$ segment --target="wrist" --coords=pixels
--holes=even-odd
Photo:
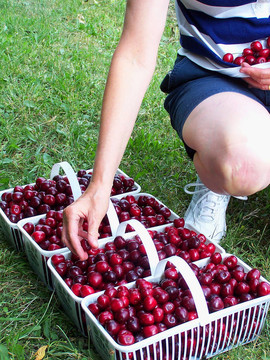
[[[92,178],[87,188],[83,194],[82,196],[94,199],[109,198],[111,193],[112,184],[111,182],[103,181],[96,180]]]

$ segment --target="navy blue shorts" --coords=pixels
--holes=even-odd
[[[172,126],[177,132],[183,142],[182,133],[183,126],[187,118],[194,108],[207,98],[215,94],[223,92],[233,92],[240,93],[249,97],[260,103],[270,112],[270,91],[266,91],[248,87],[247,83],[240,78],[233,78],[211,71],[204,69],[192,62],[187,57],[178,56],[175,63],[173,70],[168,73],[162,82],[160,87],[162,91],[168,94],[165,100],[164,105],[170,116]],[[189,147],[184,143],[187,153],[192,160],[195,151]]]

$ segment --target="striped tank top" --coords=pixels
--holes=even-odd
[[[223,55],[227,53],[232,53],[235,57],[241,55],[243,49],[250,47],[251,41],[260,40],[265,47],[267,37],[270,36],[270,0],[199,0],[175,0],[177,19],[180,31],[180,45],[179,54],[187,57],[199,65],[207,69],[227,73],[233,76],[234,69],[237,65],[223,61]],[[270,62],[263,64],[270,68]]]

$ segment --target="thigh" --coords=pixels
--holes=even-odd
[[[196,106],[188,116],[183,126],[182,132],[183,140],[192,148],[196,151],[205,151],[205,147],[209,151],[212,149],[218,150],[228,146],[234,146],[234,144],[247,143],[251,145],[252,143],[263,146],[264,143],[269,143],[270,117],[269,113],[264,106],[250,98],[242,94],[231,92],[222,92],[209,97]]]
[[[164,105],[170,116],[172,125],[177,132],[179,136],[184,142],[189,156],[192,158],[195,151],[186,144],[183,138],[183,127],[190,115],[202,102],[216,94],[223,93],[243,94],[257,102],[263,105],[263,100],[258,94],[254,94],[248,87],[246,83],[241,79],[233,79],[229,77],[221,75],[218,73],[209,71],[201,68],[186,58],[179,58],[176,62],[174,69],[167,75],[161,85],[161,89],[166,92],[169,93],[165,101]],[[265,92],[261,91],[263,97]],[[208,107],[206,111],[210,111]]]
[[[269,113],[263,105],[248,96],[239,93],[231,92],[223,92],[210,96],[194,108],[185,121],[182,134],[184,142],[195,151],[194,162],[196,168],[203,181],[213,190],[219,192],[229,191],[231,193],[242,190],[246,193],[252,193],[261,189],[268,185],[270,181],[270,146],[269,142],[270,130],[270,117]],[[231,179],[237,179],[238,183],[230,184],[227,182]]]

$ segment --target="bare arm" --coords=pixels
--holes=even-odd
[[[107,210],[113,178],[122,158],[133,128],[143,98],[154,72],[159,44],[165,25],[169,0],[128,0],[123,31],[118,45],[113,56],[104,94],[101,118],[99,138],[92,179],[91,183],[83,195],[74,203],[67,208],[64,212],[63,240],[69,248],[81,258],[88,257],[79,244],[82,237],[87,238],[91,246],[97,247],[98,227]],[[88,234],[82,233],[81,224],[85,218],[88,222]]]

